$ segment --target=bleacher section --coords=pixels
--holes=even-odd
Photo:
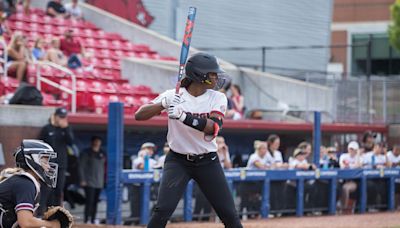
[[[144,85],[132,86],[127,79],[121,78],[120,59],[127,57],[145,58],[157,60],[174,61],[175,57],[161,56],[149,46],[142,44],[132,43],[116,33],[108,33],[98,28],[90,22],[71,19],[53,18],[45,15],[44,11],[39,9],[33,9],[29,15],[25,15],[21,13],[14,14],[7,21],[9,27],[12,32],[19,31],[28,37],[29,47],[32,47],[34,42],[37,37],[43,37],[48,43],[52,37],[62,37],[67,29],[73,29],[75,37],[79,37],[85,49],[85,51],[91,53],[93,57],[82,60],[83,67],[72,71],[76,76],[77,106],[78,112],[93,112],[99,114],[103,114],[107,112],[108,101],[122,101],[125,105],[125,112],[128,114],[134,113],[140,105],[157,96],[150,88]],[[44,99],[44,105],[57,106],[63,105],[70,107],[72,96],[42,82],[41,87]],[[41,66],[40,71],[41,75],[68,88],[72,88],[72,83],[71,78],[61,71],[47,66]],[[12,92],[18,87],[18,82],[10,77],[0,79],[0,95]],[[30,64],[28,70],[28,82],[32,84],[36,84],[36,64]],[[10,37],[5,37],[6,42],[10,42]]]

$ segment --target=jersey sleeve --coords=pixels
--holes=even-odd
[[[16,205],[15,208],[15,212],[17,212],[20,210],[29,210],[33,212],[34,210],[35,201],[36,189],[34,183],[30,180],[26,178],[23,177],[18,179],[18,180],[15,184],[14,189]]]
[[[156,98],[149,102],[152,104],[160,103],[162,99],[166,97],[168,99],[166,100],[171,100],[171,98],[172,98],[174,94],[174,90],[168,90],[160,94]]]
[[[214,102],[212,105],[210,114],[215,113],[219,114],[223,116],[225,116],[225,114],[227,110],[227,105],[228,103],[227,98],[224,93],[217,92],[215,98]]]

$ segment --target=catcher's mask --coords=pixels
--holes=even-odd
[[[26,170],[30,169],[39,177],[41,181],[45,183],[48,187],[56,188],[58,169],[58,164],[49,161],[57,157],[57,156],[52,147],[46,143],[40,140],[26,139],[22,141],[21,146],[17,148],[16,152],[14,154],[17,166]]]

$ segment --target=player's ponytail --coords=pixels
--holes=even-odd
[[[14,168],[7,168],[1,171],[0,174],[0,182],[9,177],[15,174],[18,174],[23,172],[25,171],[21,168],[17,168],[18,167]]]

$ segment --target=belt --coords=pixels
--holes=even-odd
[[[212,152],[201,154],[183,154],[175,152],[171,150],[170,152],[171,152],[176,156],[180,158],[185,159],[185,160],[193,162],[198,161],[203,159],[212,158],[216,156],[217,156],[217,154],[216,152]]]

